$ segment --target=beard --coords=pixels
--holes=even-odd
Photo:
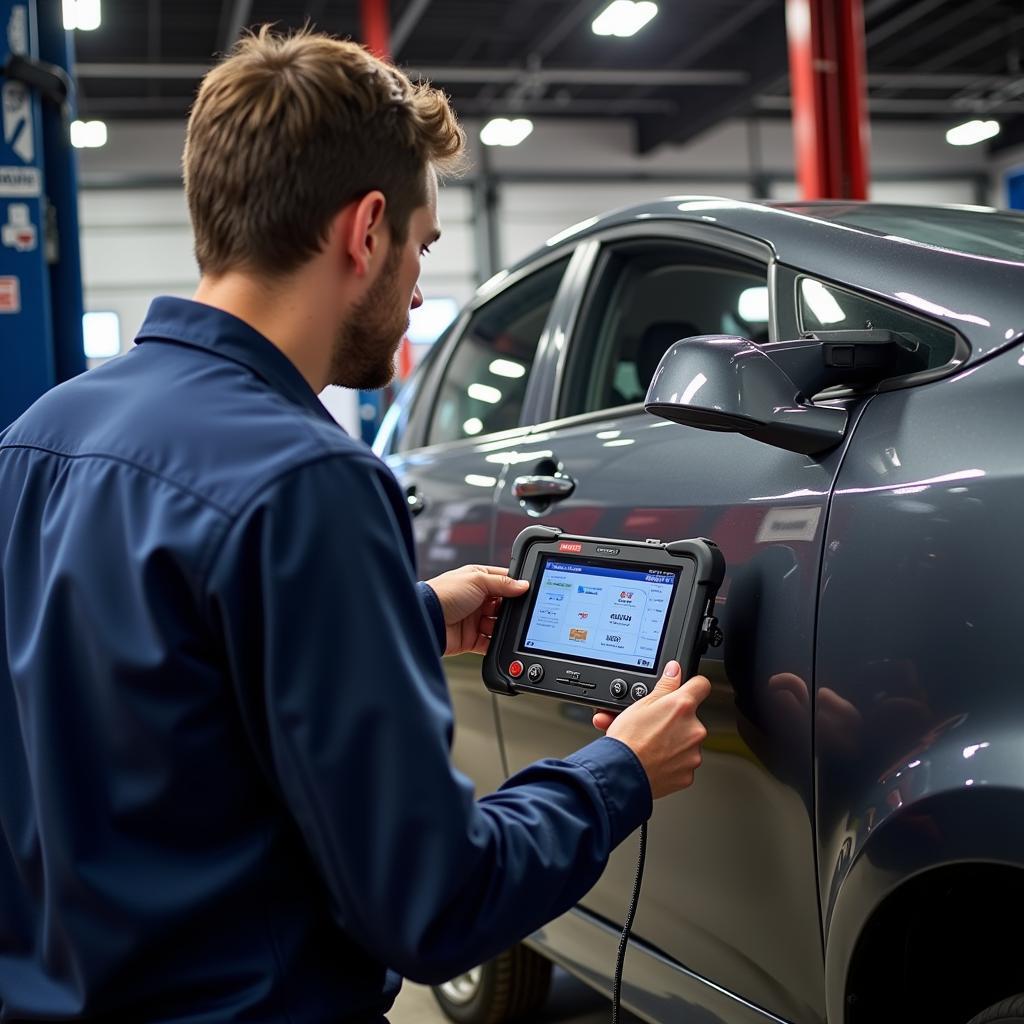
[[[355,389],[378,389],[387,386],[395,377],[395,357],[409,325],[409,308],[404,308],[397,287],[397,274],[401,256],[399,247],[392,246],[379,276],[364,297],[352,311],[350,318],[339,330],[335,340],[330,369],[330,384]]]

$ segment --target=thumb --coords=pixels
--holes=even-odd
[[[662,675],[651,692],[650,697],[661,697],[678,689],[682,681],[680,664],[674,660],[670,660],[666,665]]]
[[[490,597],[512,597],[519,596],[529,588],[529,581],[491,573],[487,573],[480,578],[480,582],[486,595]]]

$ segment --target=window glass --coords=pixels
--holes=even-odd
[[[662,355],[675,341],[695,335],[732,334],[763,342],[769,338],[769,301],[765,267],[712,250],[672,243],[647,241],[642,243],[627,243],[610,250],[590,294],[580,328],[575,333],[561,415],[573,415],[642,401]]]
[[[797,289],[801,330],[807,332],[822,330],[886,329],[911,336],[929,349],[928,369],[941,366],[950,361],[955,352],[956,334],[946,327],[926,321],[915,315],[880,302],[822,282],[805,275],[799,279]]]
[[[529,374],[544,327],[568,261],[564,259],[549,265],[504,290],[474,314],[457,344],[438,388],[427,443],[434,444],[464,439],[518,426]]]

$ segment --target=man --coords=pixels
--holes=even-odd
[[[411,534],[400,490],[387,468],[334,424],[315,396],[325,385],[384,386],[418,292],[419,260],[438,236],[435,171],[459,157],[464,139],[444,98],[348,43],[310,34],[276,38],[265,30],[245,40],[202,84],[189,124],[183,168],[202,278],[194,300],[155,299],[132,352],[51,391],[0,437],[3,657],[0,670],[0,1020],[347,1022],[382,1021],[404,976],[435,983],[483,961],[569,908],[596,882],[612,849],[647,818],[655,798],[691,784],[705,733],[695,713],[710,684],[667,674],[650,696],[618,717],[595,715],[603,736],[570,758],[536,763],[480,802],[448,762],[453,723],[439,653],[484,652],[500,599],[527,587],[494,568],[468,567],[416,585]]]

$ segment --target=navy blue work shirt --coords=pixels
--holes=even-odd
[[[644,770],[627,746],[603,736],[569,758],[534,763],[483,800],[449,762],[453,718],[441,664],[445,625],[434,592],[415,581],[412,535],[400,488],[386,466],[336,425],[293,364],[273,344],[238,318],[199,303],[163,297],[153,303],[133,351],[52,390],[0,436],[0,824],[0,1020],[176,1022],[381,1022],[404,977],[438,983],[496,954],[573,905],[596,882],[612,849],[651,813],[651,794]]]

